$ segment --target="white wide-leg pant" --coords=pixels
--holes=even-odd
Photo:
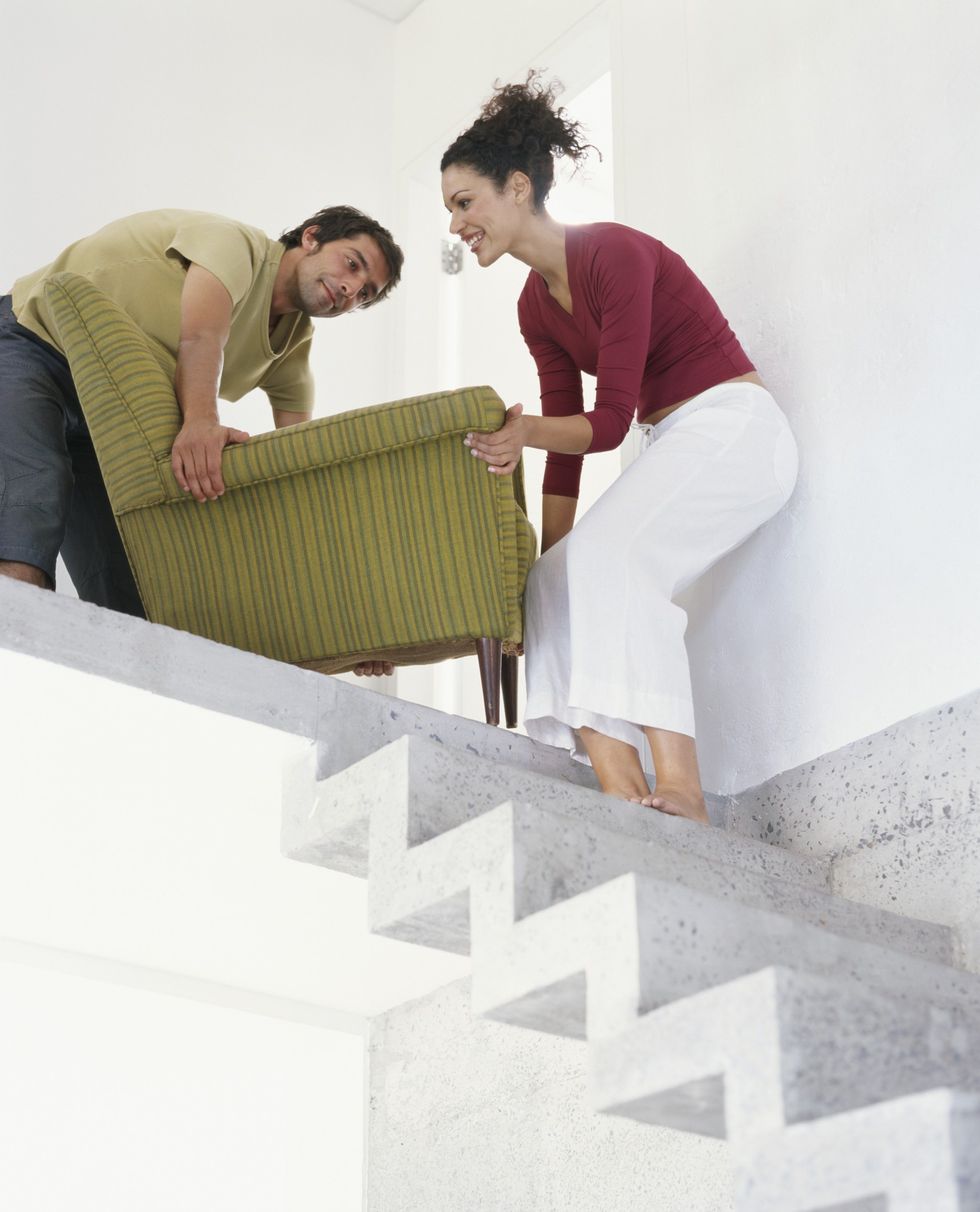
[[[672,599],[779,510],[791,494],[797,475],[797,448],[785,417],[767,390],[750,383],[721,384],[695,397],[648,431],[648,447],[585,514],[570,533],[537,561],[529,576],[525,600],[526,730],[534,738],[565,749],[582,762],[589,761],[575,729],[585,726],[635,745],[647,770],[651,761],[641,726],[665,729],[694,736],[694,715],[685,642],[686,614]]]

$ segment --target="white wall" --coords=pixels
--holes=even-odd
[[[361,1207],[362,1095],[364,1048],[361,1037],[0,961],[0,1073],[0,1182],[4,1207],[19,1212],[175,1212],[271,1212],[358,1212]]]
[[[722,789],[745,786],[976,686],[980,680],[980,614],[977,610],[980,521],[975,465],[980,433],[976,268],[980,261],[980,147],[973,118],[980,107],[980,25],[974,3],[958,0],[934,8],[908,0],[745,0],[729,5],[697,0],[621,0],[621,145],[623,220],[658,233],[702,273],[790,417],[802,450],[801,484],[788,510],[691,594],[690,643],[708,783]]]
[[[468,981],[456,983],[372,1020],[368,1043],[372,1111],[368,1122],[367,1208],[374,1212],[694,1212],[729,1212],[732,1205],[732,1166],[726,1141],[641,1123],[623,1115],[594,1113],[589,1088],[589,1044],[473,1015]]]
[[[573,89],[594,79],[597,72],[589,64],[590,55],[602,54],[601,48],[587,42],[576,51],[576,62],[571,63],[561,45],[569,32],[605,6],[595,0],[537,0],[532,4],[503,0],[490,12],[463,12],[454,0],[425,0],[396,28],[394,150],[396,167],[405,169],[429,150],[437,173],[440,154],[473,117],[496,80],[516,79],[532,65],[555,67],[560,57],[566,85]]]

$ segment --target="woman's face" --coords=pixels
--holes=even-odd
[[[501,191],[492,180],[463,165],[451,165],[442,172],[442,190],[445,205],[451,216],[450,232],[460,237],[468,246],[482,268],[488,266],[510,250],[522,219],[522,210],[515,185],[517,174],[513,174]]]

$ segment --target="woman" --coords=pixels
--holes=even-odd
[[[708,823],[694,740],[694,718],[684,638],[686,616],[672,599],[725,553],[741,542],[786,503],[796,479],[796,450],[787,423],[705,287],[675,253],[644,233],[611,222],[564,228],[545,209],[557,154],[579,162],[588,150],[579,129],[555,104],[555,90],[532,71],[525,84],[499,87],[472,126],[455,140],[441,159],[442,187],[451,225],[484,269],[506,254],[531,267],[518,304],[518,320],[540,376],[542,416],[525,416],[521,404],[513,405],[498,433],[467,435],[466,443],[492,474],[512,474],[525,446],[548,451],[543,491],[542,557],[530,572],[526,595],[527,732],[592,763],[604,791],[669,813]],[[636,413],[647,430],[647,447],[573,529],[582,455],[619,446]],[[581,371],[597,377],[595,407],[584,412]],[[640,755],[648,744],[657,778],[652,794]]]

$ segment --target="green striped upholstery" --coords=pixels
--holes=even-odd
[[[181,420],[171,378],[166,377],[143,332],[95,286],[80,276],[64,273],[53,276],[45,287],[96,449],[113,508],[117,514],[128,509],[177,498],[181,492],[169,470],[170,451]]]
[[[146,339],[121,310],[84,278],[60,273],[45,287],[107,482],[109,496],[149,619],[255,652],[327,672],[344,671],[366,657],[413,664],[471,652],[478,637],[501,638],[510,650],[523,639],[522,594],[537,544],[525,514],[522,478],[492,476],[461,444],[466,431],[499,429],[505,406],[488,386],[439,393],[350,412],[263,435],[223,452],[225,495],[201,505],[180,491],[170,469],[170,450],[181,420],[173,389]]]

